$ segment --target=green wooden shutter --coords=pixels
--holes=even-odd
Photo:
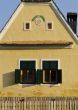
[[[39,68],[36,73],[36,83],[38,84],[43,83],[43,70],[39,70]]]
[[[15,83],[20,83],[20,76],[21,70],[17,69],[15,69]]]
[[[51,82],[52,84],[56,84],[57,82],[57,70],[51,70]]]
[[[57,83],[62,83],[62,70],[58,70],[57,73]]]

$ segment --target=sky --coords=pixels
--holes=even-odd
[[[2,30],[5,25],[6,24],[8,20],[11,16],[19,4],[20,4],[21,0],[0,0],[0,30]],[[78,0],[54,0],[57,5],[61,11],[64,15],[66,17],[67,12],[77,12],[78,14]]]

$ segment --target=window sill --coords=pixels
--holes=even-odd
[[[39,86],[37,85],[41,86],[45,86],[52,87],[56,86],[57,87],[61,85],[62,84],[17,84],[20,86],[24,86],[22,85],[27,86]]]
[[[47,86],[51,87],[56,86],[60,86],[60,84],[39,84],[42,86]]]

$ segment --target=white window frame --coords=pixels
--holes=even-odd
[[[58,61],[58,69],[60,69],[60,59],[41,59],[41,70],[42,68],[42,62],[45,61]]]
[[[50,31],[54,29],[54,25],[53,21],[47,21],[46,24],[46,30]],[[52,29],[48,29],[48,23],[52,23]]]
[[[26,21],[26,22],[25,21],[23,25],[24,31],[30,31],[31,29],[31,25],[31,21]],[[28,29],[26,29],[26,23],[28,23],[29,23],[30,27],[29,25],[30,28]]]
[[[37,59],[19,59],[18,67],[20,70],[20,61],[35,61],[36,63],[35,62],[36,69],[37,71]]]

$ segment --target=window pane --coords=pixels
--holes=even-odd
[[[57,82],[57,70],[51,70],[51,83],[52,83],[56,84]]]
[[[34,61],[20,61],[20,69],[36,69],[36,62]]]
[[[50,83],[50,70],[43,70],[43,83]]]
[[[51,69],[58,69],[58,61],[51,61],[49,62],[50,68]]]
[[[52,29],[52,23],[48,23],[48,29]]]
[[[56,84],[57,82],[57,70],[44,70],[43,75],[43,83],[47,84],[51,83],[52,84]]]
[[[26,23],[26,29],[30,29],[30,24],[28,23]]]
[[[22,79],[22,83],[25,84],[32,84],[36,82],[36,78],[35,80],[36,74],[36,70],[22,70],[23,72]]]
[[[42,66],[43,69],[58,69],[58,61],[43,61]]]
[[[43,61],[42,68],[45,69],[50,69],[50,66],[48,61]]]

